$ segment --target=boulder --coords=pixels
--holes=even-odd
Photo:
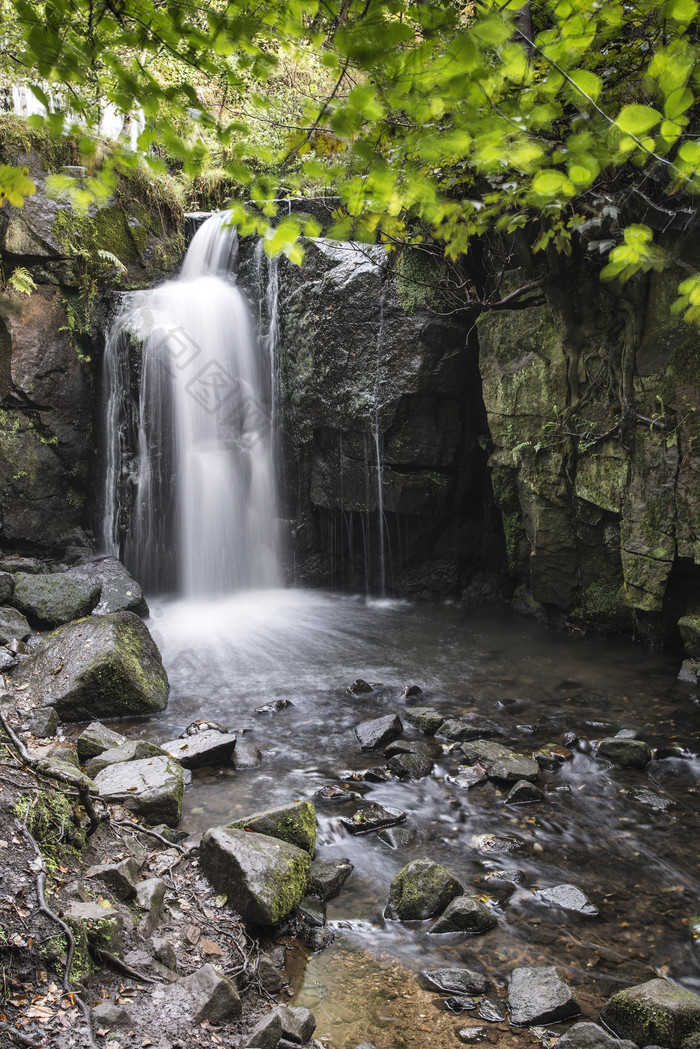
[[[97,717],[134,716],[162,711],[167,703],[169,685],[159,652],[144,623],[132,612],[118,612],[112,614],[90,616],[54,631],[34,653],[19,667],[14,679],[15,685],[27,685],[31,692],[41,697],[42,705],[55,707],[62,721],[92,720]]]
[[[140,616],[147,616],[149,612],[148,606],[140,586],[132,577],[123,564],[115,557],[108,556],[95,559],[72,568],[65,575],[100,587],[99,600],[94,610],[98,615],[122,611],[130,611]]]
[[[31,628],[27,620],[24,615],[16,609],[8,606],[0,607],[0,644],[5,645],[14,638],[21,640],[25,640],[32,633]]]
[[[479,739],[485,739],[490,736],[498,735],[498,729],[483,719],[473,721],[453,718],[449,718],[442,721],[435,732],[437,736],[457,742],[461,742]]]
[[[126,737],[96,721],[90,724],[78,737],[76,743],[78,756],[82,764],[112,748],[117,747],[127,742]]]
[[[591,902],[583,891],[573,884],[563,884],[537,890],[533,893],[536,899],[546,904],[558,907],[569,912],[588,917],[595,917],[599,915],[599,911]]]
[[[490,982],[484,974],[465,968],[440,968],[423,971],[422,975],[431,988],[443,992],[464,995],[480,995],[487,992]]]
[[[340,823],[352,834],[362,834],[394,825],[406,819],[406,812],[382,806],[378,803],[368,802],[361,804],[350,817],[340,817]]]
[[[700,996],[659,978],[618,992],[610,998],[601,1011],[600,1020],[620,1038],[627,1038],[643,1047],[649,1045],[661,1046],[667,1049],[679,1049],[683,1042],[700,1031]]]
[[[700,659],[700,616],[694,616],[688,615],[678,619],[678,627],[683,641],[686,654],[690,659],[695,660]]]
[[[358,678],[349,686],[347,691],[351,694],[356,696],[373,692],[372,687],[367,682],[360,678]]]
[[[429,930],[430,934],[461,932],[476,935],[484,932],[496,926],[496,919],[484,904],[474,898],[466,896],[457,896],[450,902],[444,912]]]
[[[363,751],[379,750],[398,737],[403,732],[403,725],[398,715],[388,715],[383,717],[362,722],[356,726],[355,733]]]
[[[151,936],[159,920],[167,888],[165,882],[159,878],[150,878],[139,883],[136,889],[137,904],[143,914],[143,918],[139,924],[139,934],[145,938]]]
[[[539,765],[533,759],[526,756],[517,754],[499,743],[482,739],[461,743],[461,749],[468,765],[480,764],[484,768],[489,779],[511,783],[515,783],[521,779],[531,781],[537,779],[540,773]]]
[[[386,918],[403,921],[416,920],[423,920],[437,916],[443,912],[452,899],[463,894],[464,889],[460,882],[442,866],[427,859],[419,859],[411,862],[398,873],[391,883],[389,900],[384,912]]]
[[[145,740],[126,740],[124,743],[106,750],[89,761],[86,767],[86,774],[94,779],[101,771],[109,766],[161,756],[168,756],[161,748]]]
[[[580,1022],[575,1024],[557,1040],[557,1049],[636,1049],[635,1043],[628,1041],[621,1041],[614,1037],[597,1024],[590,1022]]]
[[[237,739],[236,735],[221,732],[211,729],[164,743],[160,747],[186,768],[193,769],[210,765],[221,764],[230,761],[236,746]]]
[[[103,800],[109,803],[118,803],[143,818],[152,826],[162,821],[171,826],[177,826],[182,814],[184,787],[183,772],[178,763],[165,756],[112,764],[102,770],[95,778],[95,784]]]
[[[251,831],[287,842],[307,852],[313,857],[316,840],[316,822],[315,807],[311,801],[291,803],[255,813],[226,825],[232,829]]]
[[[648,765],[652,757],[652,750],[645,741],[627,738],[621,738],[616,736],[601,740],[597,749],[597,756],[611,762],[618,767],[640,769]]]
[[[136,881],[139,869],[136,860],[131,856],[118,863],[104,862],[89,868],[85,875],[86,878],[96,878],[119,900],[130,900],[136,897]]]
[[[36,737],[41,738],[55,737],[59,723],[57,712],[52,708],[38,708],[30,713],[27,719],[26,725],[29,732]]]
[[[573,993],[553,966],[535,968],[523,967],[514,970],[510,977],[508,995],[511,1023],[518,1026],[555,1023],[578,1015],[580,1011],[578,1003]]]
[[[433,760],[427,754],[413,753],[402,753],[391,757],[387,763],[387,767],[398,779],[407,780],[417,780],[430,775],[434,766]]]
[[[105,906],[95,903],[71,902],[64,909],[63,918],[73,931],[76,938],[88,943],[94,947],[104,949],[120,956],[122,948],[123,921],[119,913],[110,905]]]
[[[311,863],[309,892],[325,901],[331,899],[338,893],[354,868],[353,864],[345,858],[326,860],[317,860]]]
[[[405,707],[402,712],[405,720],[426,735],[434,735],[445,719],[443,715],[433,708],[425,706],[413,706],[409,707]]]
[[[100,599],[101,583],[74,576],[70,570],[64,572],[37,575],[19,572],[15,576],[15,590],[12,604],[33,623],[42,628],[53,628],[73,621],[90,614]]]
[[[286,918],[306,894],[309,886],[311,861],[307,852],[285,841],[260,834],[224,827],[209,829],[203,836],[200,847],[200,864],[202,871],[217,891],[227,895],[229,904],[241,913],[245,920],[256,926],[269,927],[277,925]]]

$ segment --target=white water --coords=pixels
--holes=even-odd
[[[135,332],[143,347],[139,402],[136,496],[122,552],[126,565],[150,592],[175,592],[188,597],[229,593],[243,588],[279,586],[281,579],[277,510],[274,491],[269,360],[261,358],[244,297],[231,278],[237,255],[236,231],[226,225],[225,214],[209,218],[197,232],[188,251],[180,278],[131,298],[118,318],[108,342],[104,373],[107,396],[107,469],[104,536],[105,546],[116,554],[119,545],[120,477],[125,469],[117,419],[124,396],[123,358],[126,350],[124,332]]]

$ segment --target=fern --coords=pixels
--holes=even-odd
[[[17,293],[29,296],[37,287],[28,270],[23,267],[18,267],[13,270],[6,283],[6,287],[16,291]]]
[[[96,253],[100,261],[106,265],[114,268],[120,274],[127,272],[127,268],[119,259],[116,255],[106,250],[98,249]]]

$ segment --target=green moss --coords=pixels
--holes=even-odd
[[[527,538],[524,525],[517,487],[517,475],[515,471],[497,464],[491,469],[491,482],[495,505],[500,510],[509,569],[513,572],[517,567],[521,543]]]
[[[71,135],[54,136],[46,129],[37,129],[28,124],[27,119],[15,114],[1,114],[0,119],[0,154],[11,161],[15,161],[18,155],[34,150],[40,154],[45,171],[53,173],[59,171],[63,166],[80,164],[79,144],[77,136]]]
[[[31,795],[20,795],[13,809],[13,813],[22,821],[26,820],[27,827],[41,849],[49,876],[56,873],[61,862],[74,860],[83,850],[86,840],[85,833],[70,799],[60,788],[56,786]]]
[[[424,310],[436,311],[445,308],[444,297],[440,290],[440,284],[445,278],[447,273],[444,261],[432,255],[413,249],[403,249],[398,256],[394,272],[394,280],[400,303],[405,313],[412,314]]]

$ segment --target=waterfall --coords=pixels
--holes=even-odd
[[[281,575],[271,427],[272,383],[269,355],[260,352],[245,300],[233,277],[237,256],[237,238],[225,215],[214,215],[199,228],[187,253],[179,279],[128,298],[108,339],[103,375],[106,400],[106,425],[120,431],[119,404],[124,402],[125,337],[141,344],[135,499],[122,548],[125,564],[150,592],[175,592],[187,596],[225,594],[240,589],[280,585]],[[116,551],[123,512],[120,479],[127,467],[117,438],[106,434],[107,468],[103,533],[105,549]]]

